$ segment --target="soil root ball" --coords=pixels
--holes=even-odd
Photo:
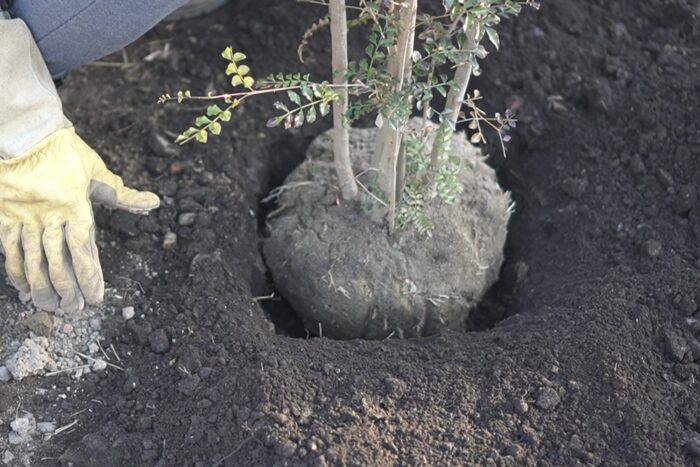
[[[388,236],[386,227],[373,220],[370,211],[378,205],[367,193],[359,201],[341,202],[332,160],[332,136],[325,132],[311,144],[305,161],[288,176],[278,200],[281,213],[270,219],[271,234],[264,244],[263,250],[277,288],[291,303],[310,332],[337,339],[428,336],[444,329],[463,330],[469,313],[497,279],[502,262],[510,209],[510,196],[498,186],[494,172],[477,150],[460,133],[453,138],[452,154],[461,158],[463,166],[458,175],[463,189],[456,202],[450,204],[439,198],[426,201],[422,210],[435,227],[430,234],[420,233],[410,225]],[[377,135],[377,129],[355,129],[350,132],[352,158],[359,181],[369,183],[369,164]]]

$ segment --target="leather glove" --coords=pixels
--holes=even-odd
[[[0,103],[0,244],[5,255],[5,268],[11,284],[21,292],[30,293],[35,306],[51,312],[60,307],[65,311],[74,311],[103,300],[104,283],[95,240],[95,229],[91,200],[113,208],[143,213],[158,207],[160,199],[153,193],[136,191],[125,187],[121,179],[108,170],[101,159],[75,132],[71,124],[63,115],[58,95],[29,31],[21,20],[0,20],[0,87],[4,94]]]

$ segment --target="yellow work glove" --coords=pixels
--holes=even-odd
[[[65,311],[80,310],[86,304],[96,304],[102,300],[104,293],[104,282],[95,240],[95,230],[91,200],[110,207],[138,213],[145,213],[159,206],[159,199],[154,193],[137,191],[125,187],[121,179],[108,170],[101,158],[70,127],[54,132],[30,149],[17,157],[0,161],[0,241],[6,256],[5,266],[10,282],[21,292],[30,293],[35,306],[51,312],[60,307]]]

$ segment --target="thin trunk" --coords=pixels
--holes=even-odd
[[[466,62],[457,66],[453,80],[457,84],[457,89],[450,89],[447,96],[445,107],[443,113],[443,120],[436,134],[431,156],[431,168],[437,168],[450,147],[453,134],[472,74],[472,65]],[[464,47],[466,51],[472,49],[476,46],[474,39],[473,31],[469,31],[467,39]]]
[[[396,117],[389,115],[383,115],[384,123],[379,133],[375,155],[372,165],[378,169],[377,186],[387,199],[389,207],[389,222],[390,232],[394,229],[397,202],[401,195],[398,187],[403,187],[405,170],[405,162],[404,151],[401,150],[405,128],[405,122],[400,122],[394,130],[388,122]],[[397,40],[396,45],[389,51],[388,66],[388,71],[396,80],[395,92],[400,92],[410,80],[412,67],[411,57],[414,45],[417,8],[417,0],[409,0],[406,6],[400,7]]]
[[[348,92],[346,87],[338,87],[337,92],[341,98],[333,102],[333,116],[334,128],[333,137],[334,161],[343,199],[350,200],[356,197],[358,193],[358,188],[355,180],[349,153],[349,133],[344,121],[344,116],[348,107]],[[344,84],[344,78],[347,72],[348,63],[347,38],[347,20],[345,0],[329,0],[329,10],[331,22],[333,84]]]

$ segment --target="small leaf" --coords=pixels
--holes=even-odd
[[[320,115],[325,117],[330,111],[330,107],[327,103],[323,103],[323,101],[319,106]]]
[[[202,126],[207,124],[211,122],[211,120],[206,116],[200,116],[195,119],[195,124],[198,126]]]
[[[222,57],[228,60],[233,60],[233,52],[232,47],[228,46],[222,52]]]
[[[187,139],[189,138],[183,134],[179,134],[181,135],[178,135],[175,141],[176,145],[177,144],[181,143]]]
[[[240,65],[238,68],[238,72],[241,76],[245,76],[246,75],[250,72],[250,68],[246,65]]]
[[[481,133],[477,132],[478,133],[474,133],[470,139],[470,141],[472,144],[476,144],[480,142],[482,140],[482,136]]]
[[[307,85],[302,85],[301,88],[301,92],[304,97],[310,102],[313,101],[313,92],[311,88]]]
[[[226,122],[230,121],[231,117],[231,113],[229,110],[225,110],[219,115],[219,119],[224,122]]]
[[[303,110],[300,110],[296,115],[294,119],[294,127],[297,128],[301,127],[304,123],[305,119],[305,116]]]
[[[243,84],[243,82],[242,78],[238,75],[234,75],[231,80],[231,84],[235,87],[239,86]]]
[[[225,72],[226,75],[231,75],[236,74],[236,73],[238,69],[237,65],[234,63],[232,62],[228,64],[226,69]]]
[[[239,52],[237,52],[233,55],[232,60],[234,62],[238,62],[246,59],[248,57],[244,54]]]
[[[251,76],[247,76],[243,78],[243,84],[245,88],[251,89],[253,86],[255,81],[254,78],[250,77]]]
[[[178,91],[177,95],[177,99],[178,103],[181,103],[184,99],[184,93],[182,91]]]
[[[312,105],[309,109],[306,116],[307,123],[311,124],[315,122],[317,117],[316,109]]]
[[[487,36],[488,34],[489,39],[496,49],[499,50],[500,48],[500,39],[498,34],[496,30],[492,28],[486,28]]]
[[[267,127],[269,128],[273,128],[277,126],[281,123],[282,119],[279,117],[276,117],[269,119],[266,124]]]
[[[295,104],[297,105],[301,105],[301,100],[299,95],[295,92],[290,90],[291,91],[287,91],[288,96],[291,101]]]
[[[221,124],[218,122],[213,122],[210,126],[210,132],[215,135],[219,135],[221,132]]]
[[[207,108],[207,115],[210,116],[215,116],[219,115],[222,111],[219,107],[218,105],[214,104]]]
[[[202,131],[197,132],[195,139],[199,142],[202,143],[206,143],[208,138],[208,133],[204,130],[200,130]]]

